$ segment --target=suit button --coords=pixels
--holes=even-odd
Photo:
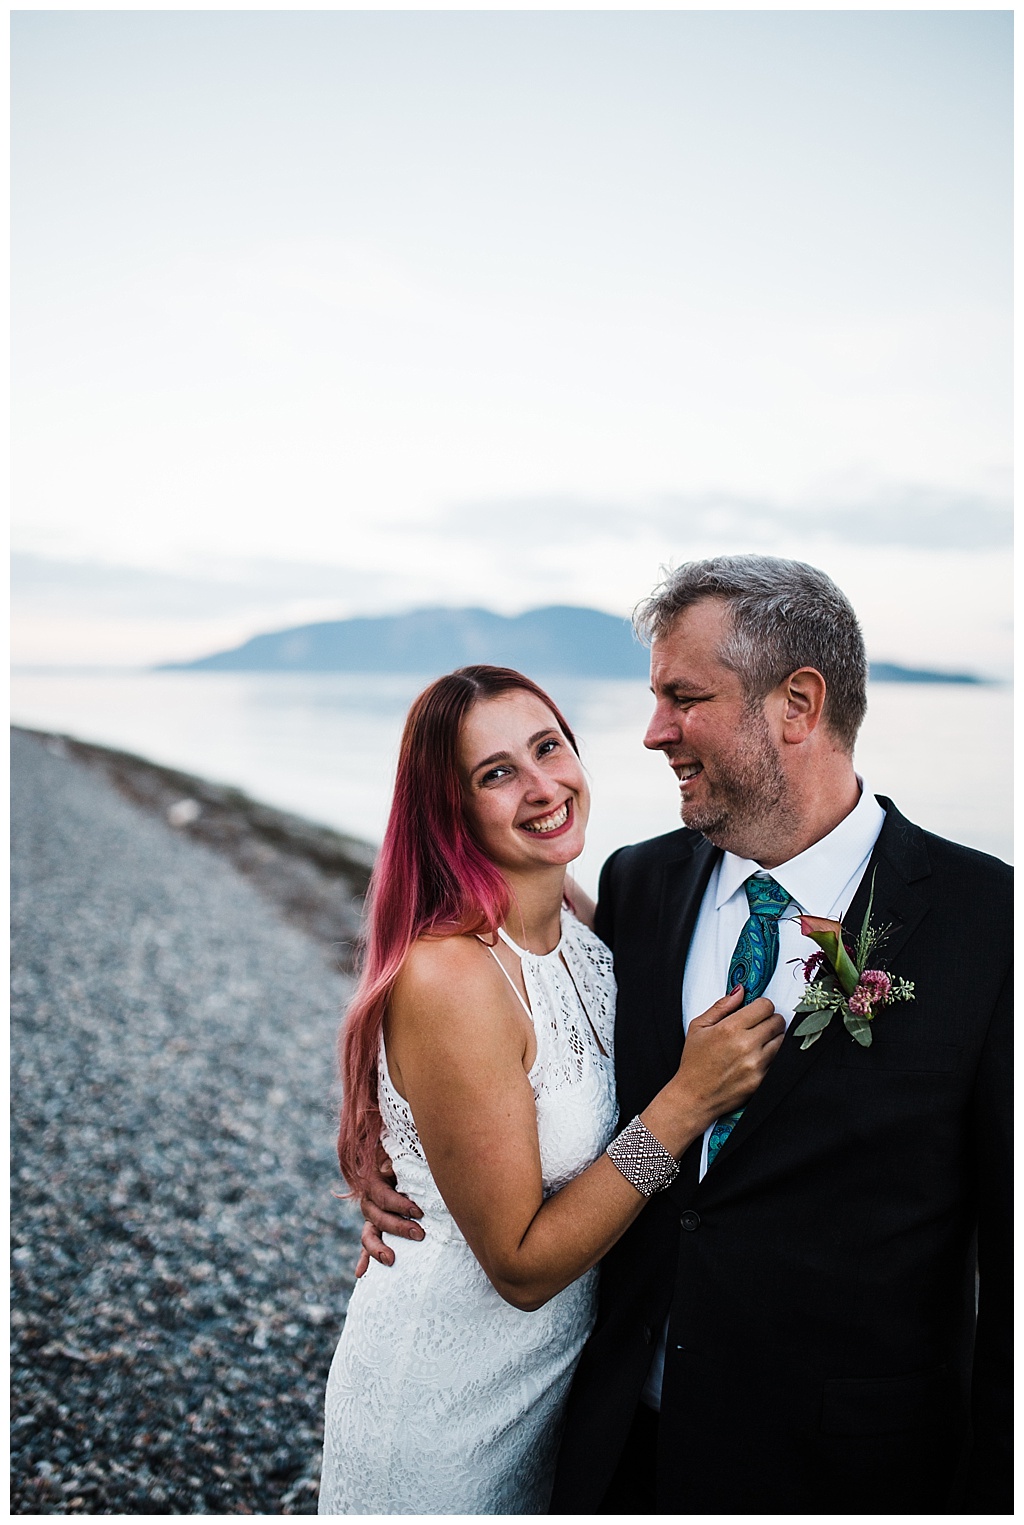
[[[682,1228],[688,1232],[694,1232],[699,1228],[701,1220],[697,1212],[691,1210],[687,1210],[681,1215],[680,1222]]]
[[[645,1343],[649,1346],[652,1344],[654,1339],[653,1332],[650,1326],[645,1325],[643,1329],[643,1338]]]

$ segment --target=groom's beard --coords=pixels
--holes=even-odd
[[[742,856],[756,859],[791,813],[787,808],[787,782],[760,703],[756,701],[746,710],[744,723],[728,759],[716,761],[710,770],[705,764],[705,798],[681,804],[683,824],[702,833],[713,844]]]

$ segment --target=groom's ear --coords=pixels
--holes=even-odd
[[[822,721],[826,692],[826,682],[821,673],[812,667],[803,667],[790,674],[779,686],[778,691],[782,716],[782,740],[790,744],[798,744],[807,740]]]

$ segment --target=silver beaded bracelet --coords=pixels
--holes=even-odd
[[[637,1115],[607,1147],[605,1151],[622,1175],[644,1196],[649,1197],[671,1184],[679,1174],[679,1166],[674,1157],[646,1127]]]

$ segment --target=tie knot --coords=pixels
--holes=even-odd
[[[771,876],[752,875],[745,882],[745,888],[751,915],[763,918],[777,920],[789,902],[791,897]]]

